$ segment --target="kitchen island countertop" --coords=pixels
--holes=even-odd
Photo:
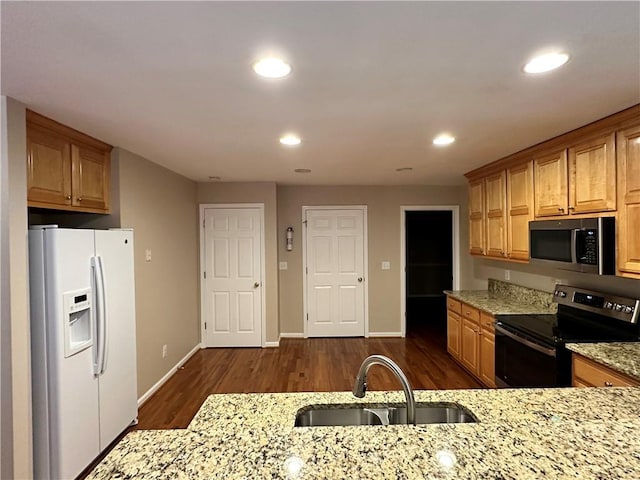
[[[417,402],[455,402],[469,409],[478,418],[478,423],[445,425],[334,427],[293,427],[296,412],[307,405],[351,403],[396,404],[405,402],[402,392],[368,392],[364,399],[357,399],[349,392],[250,394],[221,394],[209,396],[186,430],[135,431],[128,434],[89,475],[88,479],[131,478],[158,479],[258,479],[271,478],[294,479],[373,479],[406,478],[463,479],[590,478],[607,479],[640,478],[640,438],[636,434],[640,426],[640,388],[578,389],[557,389],[415,391]]]

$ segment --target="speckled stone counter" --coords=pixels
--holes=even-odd
[[[477,291],[473,290],[463,291],[453,291],[447,290],[443,292],[456,299],[494,315],[523,314],[553,314],[557,312],[557,304],[554,303],[552,294],[489,278],[488,290]]]
[[[581,389],[464,390],[450,391],[416,391],[416,402],[455,402],[469,409],[479,419],[476,424],[370,426],[354,427],[293,427],[298,409],[311,405],[351,403],[395,404],[404,402],[402,392],[367,392],[365,399],[355,399],[350,392],[318,393],[212,395],[205,402],[186,430],[132,432],[125,437],[90,475],[90,479],[133,478],[156,479],[260,479],[271,478],[294,479],[424,479],[523,479],[558,478],[639,479],[640,473],[640,388]]]
[[[640,381],[640,343],[630,342],[624,343],[600,343],[582,344],[576,343],[565,345],[568,349],[636,379]]]

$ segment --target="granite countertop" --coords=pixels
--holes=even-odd
[[[364,399],[357,399],[349,392],[256,394],[222,394],[209,396],[186,430],[135,431],[128,434],[89,475],[89,479],[133,478],[156,479],[259,479],[270,478],[293,479],[410,479],[414,478],[453,479],[516,479],[561,478],[640,479],[640,388],[576,389],[552,389],[416,391],[416,402],[455,402],[469,409],[478,418],[478,423],[445,425],[334,427],[293,427],[296,412],[305,406],[327,403],[363,403],[384,404],[405,402],[402,392],[368,392]]]
[[[636,379],[640,382],[640,342],[619,342],[617,343],[592,343],[588,344],[574,343],[565,344],[568,349]]]
[[[457,291],[445,290],[444,293],[456,299],[493,315],[526,314],[555,314],[557,310],[557,304],[553,302],[553,294],[493,279],[488,280],[488,290],[463,290]]]

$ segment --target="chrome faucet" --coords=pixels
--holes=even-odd
[[[362,399],[365,395],[367,384],[367,374],[370,367],[377,364],[387,367],[397,377],[401,384],[405,395],[407,407],[407,424],[415,424],[415,400],[413,391],[406,376],[397,364],[387,357],[380,355],[371,355],[365,359],[361,365],[354,384],[353,391],[354,396]]]

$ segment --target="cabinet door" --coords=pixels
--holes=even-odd
[[[475,181],[469,183],[469,227],[470,249],[470,254],[484,255],[485,251],[484,228],[484,182],[482,179]]]
[[[569,213],[584,213],[616,210],[616,179],[615,134],[607,135],[569,148]]]
[[[460,357],[460,339],[461,317],[456,313],[450,310],[448,311],[447,326],[447,350],[454,358],[459,359]]]
[[[640,274],[640,133],[640,125],[618,132],[618,169],[620,181],[618,220],[618,267],[621,272]]]
[[[477,376],[478,374],[479,352],[479,328],[477,324],[463,317],[462,319],[461,340],[461,363]]]
[[[565,215],[568,213],[568,188],[567,165],[567,158],[566,149],[561,151],[534,159],[535,217]]]
[[[71,205],[71,166],[70,143],[53,135],[35,128],[27,127],[27,177],[28,201],[37,204],[42,203],[58,205]]]
[[[108,153],[83,146],[72,145],[73,197],[72,205],[88,209],[94,209],[106,211],[109,205],[109,186],[110,158]]]
[[[489,176],[485,180],[486,206],[486,252],[487,256],[500,257],[506,257],[506,171]]]
[[[533,219],[533,162],[530,161],[520,165],[507,169],[507,252],[509,257],[514,259],[525,260],[529,260],[529,221]]]
[[[495,335],[491,330],[482,328],[480,335],[480,358],[479,375],[482,382],[486,385],[491,387],[495,387]]]

